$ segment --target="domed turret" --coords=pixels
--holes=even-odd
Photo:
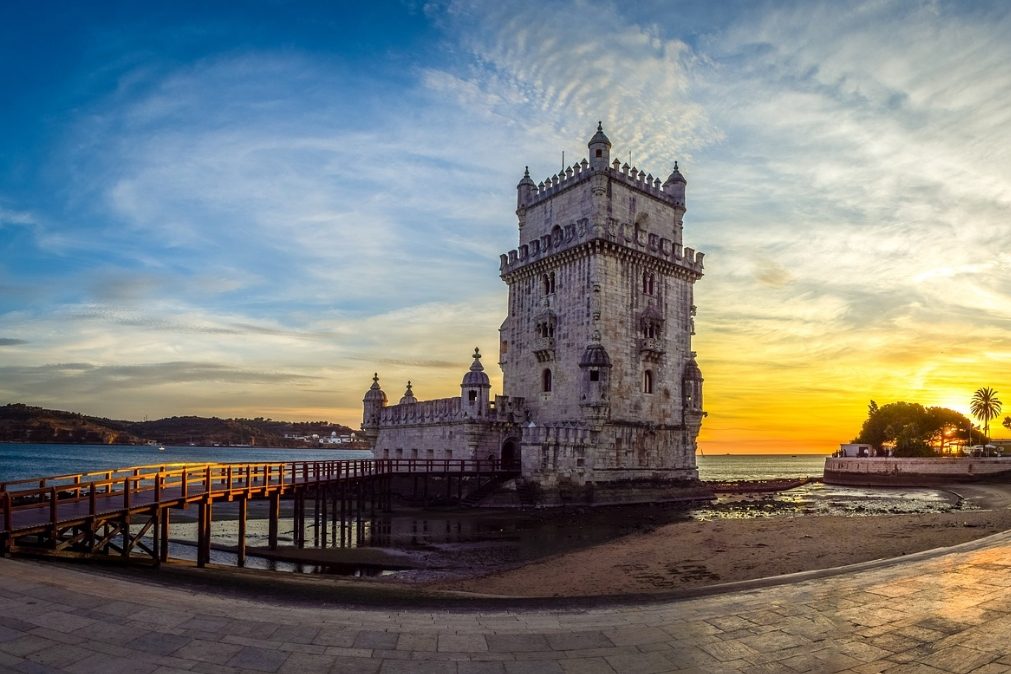
[[[380,387],[377,373],[374,373],[373,382],[370,388],[366,393],[363,399],[363,418],[362,429],[368,439],[374,442],[379,430],[379,419],[381,411],[386,405],[387,401],[387,396]]]
[[[612,364],[609,355],[604,347],[597,342],[586,347],[579,362],[579,367],[611,367]]]
[[[686,411],[698,413],[702,413],[702,389],[703,379],[701,371],[695,358],[695,354],[693,351],[691,358],[685,365],[682,377],[683,405]]]
[[[602,171],[607,169],[610,161],[609,155],[611,143],[602,130],[602,123],[598,121],[598,127],[596,132],[589,142],[588,145],[590,156],[590,166],[593,171]]]
[[[679,170],[678,163],[676,160],[672,172],[663,185],[664,192],[673,200],[683,205],[685,204],[686,180]]]
[[[580,405],[587,421],[595,425],[602,423],[610,416],[610,410],[609,397],[611,360],[606,350],[598,341],[594,341],[586,347],[579,361],[579,366],[581,373]]]
[[[476,346],[473,356],[474,360],[468,372],[464,375],[461,385],[461,394],[462,408],[467,416],[476,417],[484,417],[488,408],[490,389],[490,381],[480,361],[481,355]]]
[[[474,386],[490,386],[490,381],[480,361],[481,355],[478,348],[476,346],[473,356],[474,360],[468,372],[465,374],[461,385],[465,387]]]
[[[417,403],[417,400],[413,393],[411,381],[408,381],[405,392],[402,398],[400,399],[399,404],[410,404]]]
[[[517,186],[517,209],[521,208],[531,201],[536,192],[536,185],[532,180],[529,173],[529,167],[525,167],[525,171],[523,177]]]
[[[385,393],[380,387],[378,379],[378,374],[374,372],[373,382],[370,388],[366,393],[363,399],[363,402],[380,402],[384,407],[387,401],[387,397]]]

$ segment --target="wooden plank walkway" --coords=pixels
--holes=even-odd
[[[167,560],[171,510],[198,505],[197,564],[203,566],[210,560],[212,506],[215,501],[238,501],[239,507],[238,564],[245,565],[247,507],[250,500],[268,501],[269,547],[276,550],[281,498],[294,501],[295,543],[304,546],[307,505],[312,507],[318,546],[321,520],[324,530],[328,516],[336,523],[350,517],[361,518],[364,511],[389,510],[392,501],[391,480],[395,475],[426,479],[436,476],[446,481],[448,494],[455,477],[459,499],[463,498],[463,480],[468,477],[476,490],[516,472],[503,469],[497,461],[387,459],[306,462],[174,464],[136,466],[114,470],[37,478],[0,483],[0,505],[3,515],[0,536],[3,554],[24,553],[62,555],[117,555],[129,560],[136,556],[157,563]]]

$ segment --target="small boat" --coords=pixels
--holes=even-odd
[[[158,451],[165,451],[165,447],[160,445],[158,448]]]

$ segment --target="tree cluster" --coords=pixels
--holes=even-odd
[[[944,407],[925,407],[917,403],[901,402],[890,403],[880,407],[872,400],[868,408],[868,416],[863,425],[860,434],[854,439],[855,443],[869,444],[879,451],[887,447],[892,448],[894,456],[906,457],[927,456],[948,453],[954,446],[969,444],[982,438],[978,431],[973,430],[971,420],[958,412]]]

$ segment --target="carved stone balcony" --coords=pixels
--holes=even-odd
[[[535,337],[533,341],[532,348],[536,357],[539,362],[546,362],[554,360],[555,356],[555,339],[552,337]]]
[[[665,353],[665,349],[664,340],[657,338],[640,338],[638,341],[640,355],[648,359],[657,359]]]

